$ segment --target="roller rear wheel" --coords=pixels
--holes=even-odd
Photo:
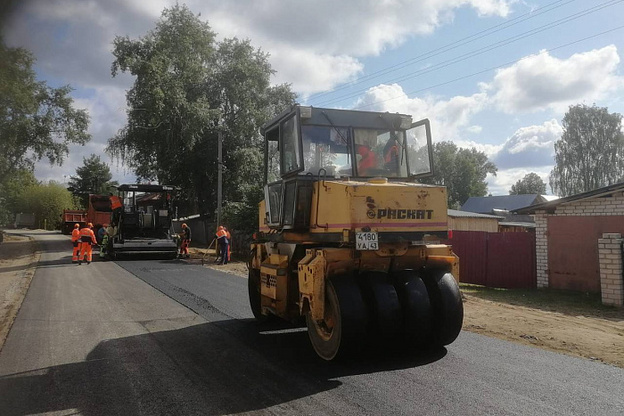
[[[364,337],[367,322],[365,306],[359,289],[352,276],[338,276],[325,281],[325,292],[324,319],[319,322],[312,319],[310,312],[306,316],[306,321],[309,338],[316,353],[325,360],[331,360],[338,356],[354,349]]]
[[[387,273],[377,272],[365,272],[362,277],[362,291],[369,307],[369,337],[373,342],[377,342],[381,340],[387,341],[396,337],[400,336],[403,328],[402,323],[402,312],[398,294]]]
[[[423,279],[428,291],[434,314],[433,319],[433,339],[434,345],[442,346],[448,345],[454,341],[460,333],[463,323],[463,305],[459,288],[452,274],[442,270],[427,270]]]
[[[427,347],[431,344],[433,324],[433,313],[427,289],[424,282],[414,270],[404,270],[394,274],[396,290],[399,298],[403,314],[403,332],[408,343],[411,345],[421,348]]]

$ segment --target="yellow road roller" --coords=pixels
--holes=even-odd
[[[265,199],[259,203],[259,229],[252,242],[248,281],[250,305],[256,320],[263,321],[275,316],[294,322],[305,319],[311,344],[321,358],[331,360],[372,343],[404,344],[417,349],[448,345],[456,339],[463,324],[463,306],[457,281],[459,260],[448,244],[447,199],[445,187],[420,184],[418,179],[432,174],[432,151],[430,123],[427,119],[413,122],[412,117],[404,114],[319,108],[295,105],[264,125],[261,131],[265,140]]]

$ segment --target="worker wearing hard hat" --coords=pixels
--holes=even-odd
[[[79,245],[80,235],[80,224],[76,223],[73,230],[72,229],[71,239],[73,247],[72,262],[73,263],[77,263],[80,249]]]
[[[220,260],[217,264],[228,264],[228,251],[229,241],[227,237],[227,232],[223,226],[219,226],[216,235],[220,250]]]
[[[80,229],[80,254],[78,264],[81,265],[86,256],[87,265],[92,261],[92,245],[97,245],[96,237],[92,229],[93,227],[92,223],[88,223],[86,227]]]

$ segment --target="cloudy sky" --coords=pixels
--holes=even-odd
[[[472,146],[485,152],[499,169],[498,176],[488,178],[489,191],[494,195],[507,194],[512,184],[529,172],[537,172],[548,184],[548,175],[553,166],[554,143],[562,133],[561,120],[569,105],[581,103],[608,107],[611,112],[624,113],[624,78],[619,54],[624,52],[624,0],[603,1],[561,0],[318,0],[314,1],[242,0],[188,0],[186,5],[210,24],[220,38],[237,37],[250,39],[253,45],[269,53],[276,73],[273,83],[291,83],[300,103],[308,105],[399,112],[432,120],[434,141],[450,140],[461,146]],[[138,38],[153,28],[163,9],[175,4],[175,0],[20,0],[2,6],[1,32],[8,46],[29,48],[36,56],[38,77],[53,86],[72,85],[76,106],[89,110],[93,141],[84,147],[74,147],[62,168],[40,163],[35,171],[38,178],[64,181],[82,162],[82,158],[94,152],[110,163],[115,178],[121,182],[134,180],[133,175],[103,153],[106,142],[125,123],[125,93],[134,81],[128,74],[111,78],[112,42],[116,35]]]

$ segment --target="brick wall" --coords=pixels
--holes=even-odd
[[[598,249],[600,268],[600,275],[602,303],[608,305],[623,306],[624,302],[624,282],[622,266],[622,237],[620,233],[604,233],[598,241]]]
[[[608,197],[597,197],[593,199],[573,202],[557,206],[554,214],[547,214],[546,211],[537,211],[535,215],[536,229],[536,252],[537,284],[537,288],[545,288],[549,286],[548,267],[548,254],[547,225],[548,217],[553,215],[560,216],[597,216],[624,215],[624,192],[618,192]]]
[[[568,204],[562,204],[556,208],[555,215],[591,216],[592,215],[624,215],[624,197],[621,191],[611,197],[590,199],[590,200],[579,201]]]

